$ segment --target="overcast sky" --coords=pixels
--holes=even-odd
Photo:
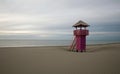
[[[72,37],[72,32],[73,30],[72,25],[73,25],[80,20],[82,20],[89,24],[91,26],[88,28],[90,31],[90,39],[95,39],[93,38],[99,36],[98,38],[101,36],[110,36],[111,38],[115,38],[119,39],[120,35],[120,0],[0,0],[0,39],[71,39]],[[105,37],[100,37],[103,38]]]

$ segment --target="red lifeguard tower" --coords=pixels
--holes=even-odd
[[[89,33],[89,31],[85,28],[89,26],[88,24],[80,20],[79,22],[78,22],[74,25],[72,26],[76,28],[77,29],[72,32],[74,32],[74,36],[75,36],[72,44],[70,48],[70,50],[73,50],[79,52],[83,52],[84,51],[85,53],[86,49],[86,37]]]

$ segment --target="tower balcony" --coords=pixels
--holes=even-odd
[[[87,30],[74,30],[74,35],[76,36],[85,35],[89,35],[89,31]]]

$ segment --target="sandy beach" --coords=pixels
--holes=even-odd
[[[66,46],[52,46],[34,47],[1,47],[0,50],[0,74],[120,74],[120,43],[113,43],[115,44],[91,45],[87,46],[87,51],[83,53],[78,52],[74,52],[68,51],[68,47]]]

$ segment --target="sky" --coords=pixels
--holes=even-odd
[[[89,24],[91,26],[87,28],[90,30],[90,34],[88,37],[89,40],[107,40],[105,39],[112,40],[119,40],[120,42],[120,0],[0,0],[0,39],[45,39],[65,40],[71,40],[73,37],[73,32],[74,28],[72,26],[80,20],[82,20]]]

